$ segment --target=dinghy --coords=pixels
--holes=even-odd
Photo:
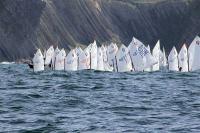
[[[171,71],[178,71],[178,58],[177,51],[175,47],[173,47],[168,57],[169,69]]]
[[[159,66],[160,58],[160,42],[159,39],[152,51],[152,54],[155,59],[157,63],[154,65],[153,64],[152,71],[159,71],[160,67],[159,69],[160,64]]]
[[[189,71],[195,71],[200,69],[200,37],[198,36],[197,35],[190,45],[188,49],[189,63]]]
[[[34,56],[33,61],[33,68],[34,72],[43,71],[44,69],[44,59],[42,53],[40,49],[39,48]]]
[[[166,67],[167,65],[167,60],[165,52],[165,48],[163,46],[163,67]]]
[[[88,55],[86,55],[84,51],[79,47],[76,49],[76,53],[78,58],[78,64],[77,69],[80,70],[90,69],[90,60],[88,59],[90,59]]]
[[[54,55],[54,49],[52,45],[46,52],[45,59],[45,66],[50,66],[50,65],[52,61],[52,59]]]
[[[103,53],[101,48],[99,47],[97,50],[97,56],[98,54],[97,58],[98,56],[97,61],[97,70],[102,71],[104,71],[104,66]]]
[[[122,44],[118,51],[116,55],[116,64],[117,72],[126,72],[131,71],[133,70],[132,65],[131,59],[130,57],[128,48],[124,45]]]
[[[159,68],[163,67],[163,62],[164,58],[163,57],[163,53],[161,49],[160,48],[159,57]]]
[[[73,48],[68,54],[65,59],[65,70],[68,71],[77,71],[78,62],[78,58],[76,52],[75,48],[74,50]]]
[[[66,54],[66,53],[64,49],[63,49],[56,55],[55,62],[55,70],[64,70],[65,66],[64,68],[65,64],[65,60],[64,62]]]
[[[114,71],[117,71],[116,64],[116,54],[118,50],[118,48],[116,44],[115,43],[111,43],[108,47],[107,50],[108,62],[111,67],[113,67]]]
[[[107,47],[103,45],[102,44],[101,49],[103,56],[103,60],[104,62],[108,62],[107,51]]]
[[[54,52],[52,59],[52,66],[51,66],[54,71],[55,69],[55,59],[57,55],[58,55],[60,51],[58,47],[57,47]]]
[[[133,63],[133,68],[134,66],[135,71],[144,71],[144,69],[148,68],[157,63],[153,56],[151,54],[147,49],[143,43],[137,39],[133,37],[132,41],[131,42],[128,47],[130,54],[131,59]]]
[[[107,47],[103,45],[102,44],[101,48],[103,56],[104,70],[107,71],[113,71],[113,67],[110,66],[108,62],[107,49]]]
[[[90,69],[97,70],[97,57],[98,59],[97,54],[97,45],[95,40],[91,45],[90,54]]]
[[[88,65],[89,65],[87,69],[91,69],[91,56],[90,52],[91,48],[91,44],[87,46],[84,50],[84,51]]]
[[[45,48],[44,50],[43,54],[44,58],[45,61],[46,58],[46,52],[47,52]]]
[[[184,72],[188,72],[188,54],[187,49],[185,44],[184,44],[181,49],[178,56],[179,70],[179,71]]]
[[[144,69],[144,71],[149,72],[151,71],[151,67],[148,67]],[[148,44],[147,49],[149,52],[150,53],[151,53],[150,46]]]

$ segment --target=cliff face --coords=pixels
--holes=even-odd
[[[37,47],[44,49],[52,45],[66,48],[68,50],[78,45],[87,45],[95,39],[96,39],[99,44],[106,42],[113,41],[121,42],[127,45],[129,44],[133,36],[134,36],[153,47],[159,38],[161,41],[161,45],[165,47],[168,52],[174,44],[179,49],[184,42],[189,43],[200,31],[200,0],[178,0],[180,1],[172,0],[14,0],[0,0],[0,61],[9,60],[9,61],[18,60],[24,58],[31,58]]]

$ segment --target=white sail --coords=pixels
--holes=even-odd
[[[55,62],[55,70],[64,70],[65,63],[64,59],[65,60],[66,53],[64,49],[63,49],[56,55]]]
[[[166,67],[167,65],[167,60],[164,47],[163,48],[163,67]]]
[[[195,71],[200,69],[200,37],[198,36],[197,35],[190,45],[188,49],[189,63],[189,71]]]
[[[46,51],[47,53],[46,49],[44,49],[43,54],[44,59],[46,59]]]
[[[97,68],[97,57],[98,59],[97,54],[97,45],[95,40],[91,45],[90,54],[91,57],[90,58],[91,63],[90,61],[91,64],[89,65],[91,65],[90,68],[91,69],[96,70]]]
[[[130,57],[128,48],[124,45],[122,44],[118,51],[116,55],[116,61],[117,59],[116,65],[117,65],[116,67],[118,72],[127,72],[132,70],[132,64],[131,59]]]
[[[104,62],[108,62],[107,49],[107,47],[103,45],[101,46],[101,50],[103,54],[103,60]]]
[[[149,72],[151,71],[151,67],[148,67],[144,69],[144,71]],[[147,47],[146,47],[150,54],[151,52],[149,44]]]
[[[117,71],[116,66],[116,54],[118,50],[118,48],[116,44],[115,43],[111,43],[108,47],[107,50],[108,62],[110,66],[114,68],[115,71]]]
[[[78,64],[77,69],[80,70],[89,69],[90,67],[90,63],[89,56],[85,54],[85,53],[80,47],[76,49],[76,51],[78,58]]]
[[[84,50],[85,56],[86,56],[87,64],[87,66],[88,64],[87,69],[91,69],[91,56],[90,52],[91,48],[91,44],[87,46]]]
[[[177,51],[175,47],[173,47],[168,57],[169,69],[171,71],[178,71],[178,58]]]
[[[55,67],[55,61],[56,57],[59,53],[60,51],[58,47],[57,47],[54,52],[52,59],[52,68],[54,71]]]
[[[151,53],[150,46],[149,45],[146,47],[149,52]]]
[[[114,68],[107,63],[104,63],[104,70],[108,72],[110,72],[114,71]]]
[[[137,39],[133,37],[133,38],[130,44],[129,45],[128,49],[129,49],[131,59],[133,63],[134,69],[137,71],[144,71],[144,69],[148,68],[155,64],[156,64],[156,62],[154,58],[151,54],[147,49],[144,44]]]
[[[101,48],[103,55],[104,69],[106,71],[113,71],[113,67],[110,66],[108,62],[107,50],[107,46],[102,45]]]
[[[103,53],[101,48],[98,48],[97,53],[98,53],[97,56],[98,54],[97,58],[98,56],[97,61],[97,70],[102,71],[104,71],[104,66]]]
[[[155,71],[159,71],[160,67],[159,69],[160,55],[160,42],[159,39],[152,51],[152,54],[155,59],[157,63],[154,65],[153,64],[152,70]]]
[[[74,50],[73,48],[68,54],[65,59],[65,70],[68,71],[77,71],[78,62],[78,58],[76,52],[75,48]]]
[[[188,72],[188,54],[187,49],[185,44],[184,44],[181,49],[178,56],[179,67],[179,71],[184,72]]]
[[[34,72],[43,71],[44,69],[44,59],[42,53],[40,49],[39,48],[33,58],[33,66]]]
[[[47,65],[47,66],[51,64],[53,56],[54,56],[54,49],[52,45],[46,52],[45,59],[45,65]]]
[[[165,69],[167,65],[167,61],[165,53],[164,46],[162,51],[160,48],[159,57],[159,65],[160,69],[163,68],[161,69]]]

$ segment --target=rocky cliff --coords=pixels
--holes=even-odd
[[[63,47],[68,50],[78,45],[87,45],[95,39],[97,40],[98,44],[113,41],[120,42],[128,45],[132,38],[134,36],[153,47],[159,38],[161,41],[161,45],[166,47],[168,53],[174,44],[179,49],[183,43],[190,43],[193,38],[200,33],[200,0],[0,0],[0,61],[8,60],[9,61],[13,61],[23,59],[30,59],[37,48],[46,49],[51,45]]]

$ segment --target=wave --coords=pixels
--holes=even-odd
[[[16,62],[9,62],[3,61],[5,62],[0,62],[0,64],[9,65],[10,64],[14,64]]]

